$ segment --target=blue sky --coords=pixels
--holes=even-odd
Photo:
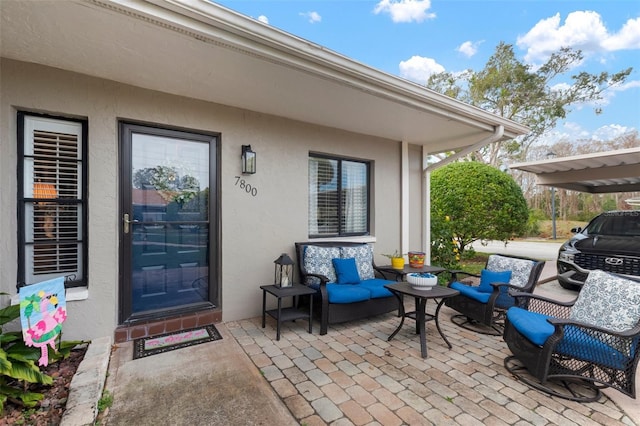
[[[500,42],[512,44],[518,59],[533,66],[544,63],[550,53],[566,46],[582,50],[586,60],[570,74],[582,71],[597,73],[604,71],[614,73],[629,67],[635,68],[624,85],[609,91],[600,105],[575,105],[566,119],[561,121],[546,141],[589,139],[607,140],[632,130],[640,130],[640,0],[584,0],[580,1],[542,0],[333,0],[316,1],[296,0],[224,0],[217,3],[299,37],[324,46],[352,59],[381,70],[423,84],[429,74],[436,71],[458,72],[466,69],[481,70]],[[593,111],[600,106],[603,112],[598,115]],[[569,79],[565,78],[555,83],[567,83]]]

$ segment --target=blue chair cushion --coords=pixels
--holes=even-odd
[[[635,354],[626,355],[593,335],[579,328],[567,325],[564,329],[564,337],[555,348],[556,352],[582,360],[595,363],[612,368],[622,370],[627,369]]]
[[[326,285],[328,296],[329,303],[341,304],[359,302],[369,300],[371,296],[371,291],[367,288],[363,287],[360,285],[346,285],[330,283]]]
[[[534,312],[531,312],[521,308],[516,307],[512,307],[507,310],[507,317],[509,321],[519,333],[526,337],[528,340],[537,345],[542,346],[546,341],[555,331],[555,327],[546,320],[549,316]]]
[[[384,285],[389,284],[393,284],[395,281],[391,281],[382,279],[369,279],[361,281],[359,286],[363,287],[369,290],[372,299],[393,296],[393,295],[389,290],[384,287]]]
[[[334,268],[336,273],[337,279],[337,284],[357,284],[361,282],[356,263],[355,258],[334,258],[332,260]]]
[[[466,285],[459,282],[453,282],[449,287],[459,291],[461,295],[465,296],[472,299],[485,304],[487,303],[491,295],[490,293],[482,292],[478,290],[478,287]]]
[[[509,283],[511,279],[512,272],[508,270],[502,271],[491,271],[484,268],[481,272],[481,276],[480,283],[477,289],[481,292],[489,293],[493,293],[493,288],[490,283]],[[506,287],[503,289],[506,290]]]

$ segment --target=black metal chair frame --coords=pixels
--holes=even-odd
[[[582,402],[598,401],[601,397],[601,389],[609,387],[635,399],[635,376],[640,354],[640,321],[632,329],[622,332],[615,332],[588,324],[570,320],[569,313],[575,301],[564,303],[540,296],[524,293],[516,293],[517,307],[553,317],[547,320],[555,327],[555,331],[542,346],[534,344],[519,332],[507,318],[503,337],[513,355],[507,357],[504,361],[505,368],[517,378],[528,385],[545,393],[565,399]],[[614,359],[611,351],[593,350],[577,352],[583,355],[578,358],[575,351],[562,350],[561,341],[568,336],[575,338],[586,335],[597,336],[598,340],[609,346],[628,349],[629,357],[619,368],[615,365],[620,362],[620,356]]]
[[[483,303],[470,298],[462,294],[445,300],[445,305],[460,313],[451,317],[453,323],[470,331],[485,334],[498,336],[503,334],[505,313],[509,306],[499,306],[498,299],[501,294],[501,288],[507,288],[510,294],[514,291],[532,293],[543,269],[545,261],[525,257],[502,254],[498,256],[535,262],[531,270],[527,283],[524,287],[516,287],[507,283],[492,283],[493,291],[487,303]],[[459,275],[480,278],[480,275],[458,270],[452,270],[449,286],[454,282],[460,282]]]

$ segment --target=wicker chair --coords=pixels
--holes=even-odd
[[[596,270],[590,273],[577,299],[568,303],[562,303],[530,294],[516,294],[517,306],[507,310],[505,329],[503,338],[513,354],[505,359],[504,364],[506,369],[528,385],[546,393],[563,398],[583,402],[597,401],[601,396],[600,388],[611,387],[635,399],[635,375],[640,353],[640,280]]]
[[[461,292],[458,296],[446,299],[445,305],[461,313],[450,318],[455,324],[472,331],[485,334],[503,335],[504,315],[507,309],[516,303],[509,292],[515,291],[531,293],[535,287],[544,266],[545,262],[524,257],[505,255],[491,254],[488,259],[485,268],[480,275],[457,270],[451,271],[452,279],[448,286]],[[464,276],[472,276],[480,278],[480,285],[473,285],[459,281]]]

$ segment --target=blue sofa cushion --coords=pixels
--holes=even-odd
[[[337,284],[357,284],[361,282],[356,263],[355,258],[333,258],[332,261],[335,271],[337,278]]]
[[[388,284],[392,284],[395,282],[391,281],[382,279],[370,279],[361,281],[359,286],[368,289],[370,292],[370,297],[373,299],[394,296],[389,290],[384,287],[384,285]]]
[[[516,307],[512,307],[507,310],[507,317],[509,321],[519,333],[526,337],[528,340],[537,345],[542,346],[550,336],[554,333],[555,327],[546,320],[549,316],[534,312],[531,312],[521,308]]]
[[[326,285],[328,296],[329,303],[341,304],[345,304],[369,300],[371,295],[371,291],[360,284],[356,285],[346,285],[330,283]]]
[[[491,295],[490,293],[482,292],[478,290],[478,287],[466,285],[462,283],[458,282],[454,282],[450,284],[450,288],[454,289],[459,291],[461,295],[468,297],[481,303],[487,303]]]
[[[477,289],[479,292],[488,293],[493,293],[493,287],[490,283],[504,283],[508,284],[511,278],[512,273],[510,270],[500,271],[491,271],[484,268],[481,272],[481,276],[480,283]],[[507,288],[505,287],[500,290],[507,290]]]

